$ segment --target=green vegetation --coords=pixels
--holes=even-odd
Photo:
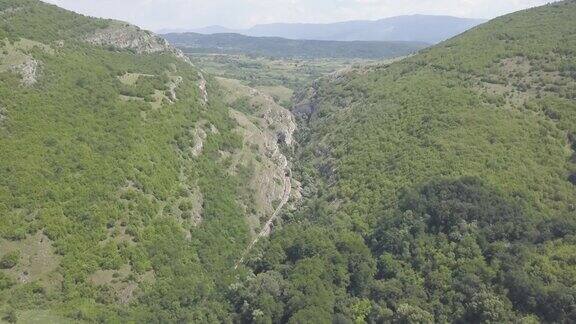
[[[194,63],[202,66],[210,74],[233,79],[241,80],[251,87],[262,86],[275,86],[282,85],[292,89],[306,88],[303,84],[310,85],[312,81],[345,66],[353,60],[310,60],[270,59],[262,57],[251,57],[243,55],[213,55],[195,54],[189,56]]]
[[[505,16],[398,63],[361,68],[317,81],[307,97],[293,111],[301,118],[297,172],[305,197],[302,208],[283,216],[284,225],[254,251],[248,264],[255,274],[235,293],[236,307],[245,321],[272,322],[364,322],[572,322],[576,320],[575,257],[576,245],[576,188],[574,184],[574,133],[576,129],[576,44],[573,40],[576,1],[566,1]]]
[[[267,109],[258,102],[269,99],[231,80],[220,80],[225,89],[170,50],[146,52],[146,43],[133,48],[112,44],[99,47],[85,40],[120,28],[120,38],[138,36],[139,29],[121,35],[123,24],[80,16],[34,0],[0,0],[0,253],[0,316],[4,322],[235,322],[239,323],[488,322],[576,322],[576,104],[576,44],[574,40],[576,1],[566,1],[506,16],[400,62],[360,66],[312,81],[352,62],[335,60],[274,60],[233,55],[191,56],[196,65],[219,76],[233,78],[266,92],[287,106],[294,90],[313,84],[293,110],[300,119],[297,150],[284,153],[293,157],[292,173],[302,185],[300,208],[285,211],[269,240],[262,239],[237,270],[233,267],[250,240],[251,227],[258,227],[256,191],[244,186],[266,161],[266,143],[254,136],[262,125],[249,113]],[[273,142],[279,130],[268,125]]]
[[[221,293],[233,280],[232,266],[248,240],[248,226],[236,202],[241,180],[227,173],[219,153],[240,147],[240,138],[231,131],[235,126],[211,81],[207,80],[210,102],[204,105],[200,96],[198,70],[169,53],[136,54],[132,51],[89,45],[83,39],[113,22],[83,17],[34,0],[0,0],[0,34],[9,52],[15,49],[39,62],[35,85],[24,85],[20,74],[8,68],[0,71],[0,103],[4,117],[0,126],[0,253],[4,270],[0,270],[0,304],[11,308],[6,321],[15,316],[32,321],[49,308],[51,321],[58,322],[58,316],[87,321],[123,321],[131,319],[140,322],[191,321],[222,321],[229,317],[229,305]],[[203,196],[201,221],[198,225],[174,212],[183,200],[198,191]],[[201,156],[193,157],[186,153],[194,143],[191,132],[201,121],[219,131],[206,136]],[[165,92],[171,82],[178,97],[158,102],[148,98],[158,91]],[[127,269],[126,275],[105,283],[94,279],[107,271],[116,272]],[[17,252],[5,255],[4,246],[16,249],[27,257],[17,264]],[[36,267],[37,260],[56,263],[56,267]],[[128,73],[140,74],[130,82],[121,77]],[[122,100],[122,96],[138,97],[146,100]],[[24,42],[44,45],[20,46]]]
[[[413,53],[428,46],[428,44],[420,42],[366,41],[353,41],[349,42],[308,40],[296,40],[274,37],[253,37],[236,34],[214,34],[208,35],[193,33],[173,33],[163,35],[169,42],[178,47],[188,54],[202,53],[207,54],[226,54],[260,56],[280,59],[284,58],[301,59],[319,59],[323,58],[342,59],[382,59],[405,56]]]
[[[0,260],[0,269],[8,269],[12,268],[16,266],[20,257],[20,255],[18,251],[14,251],[4,255]]]
[[[9,323],[16,323],[18,319],[16,312],[14,309],[10,309],[6,311],[4,316],[1,318],[5,321]]]
[[[195,65],[202,66],[203,70],[213,75],[226,78],[240,80],[243,84],[258,89],[274,98],[276,102],[287,108],[293,107],[293,95],[304,92],[310,87],[314,81],[340,70],[355,66],[374,64],[379,61],[360,59],[277,59],[260,56],[207,54],[190,54],[190,58]]]

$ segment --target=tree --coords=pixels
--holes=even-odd
[[[413,323],[420,323],[425,324],[434,322],[434,318],[433,315],[417,306],[412,305],[408,304],[400,304],[396,310],[395,315],[395,320],[399,323],[406,323],[404,324]]]
[[[471,302],[467,306],[466,321],[471,322],[496,323],[502,323],[511,321],[514,317],[514,314],[512,310],[512,306],[508,300],[505,300],[499,296],[487,291],[483,291],[474,295]]]

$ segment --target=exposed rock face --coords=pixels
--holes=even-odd
[[[113,23],[109,27],[97,31],[93,34],[87,37],[86,41],[94,45],[105,46],[111,46],[120,49],[128,49],[133,50],[138,53],[154,53],[166,51],[170,51],[170,47],[165,40],[156,36],[150,32],[141,30],[138,27],[127,24]]]
[[[4,40],[0,40],[0,72],[11,72],[20,75],[23,86],[31,86],[37,83],[42,62],[34,58],[31,53],[34,49],[43,51],[45,54],[54,55],[55,53],[54,49],[50,46],[36,41],[22,38],[16,41]]]
[[[173,55],[185,62],[192,65],[191,61],[185,56],[183,52],[169,45],[167,41],[151,32],[143,30],[135,26],[121,22],[113,22],[107,28],[101,29],[87,36],[85,39],[88,43],[99,46],[110,46],[114,48],[131,50],[139,54],[167,52]]]
[[[28,58],[24,63],[14,66],[13,70],[18,73],[22,76],[22,83],[26,86],[30,86],[34,85],[37,81],[37,74],[39,67],[39,62],[32,58]]]
[[[168,85],[168,91],[167,89],[168,96],[167,96],[169,101],[173,103],[177,101],[178,100],[176,92],[176,90],[181,83],[182,83],[183,79],[181,76],[176,76],[171,78],[171,82]]]
[[[257,162],[251,162],[256,166],[250,181],[250,188],[254,189],[256,214],[261,216],[255,224],[253,215],[247,218],[253,233],[253,239],[240,259],[236,263],[235,268],[244,262],[244,258],[260,239],[270,235],[279,216],[291,198],[300,198],[300,185],[292,181],[292,173],[288,159],[282,152],[282,148],[289,149],[294,143],[293,134],[296,129],[296,124],[293,116],[288,110],[281,106],[270,96],[256,89],[247,87],[237,82],[223,79],[219,79],[222,85],[227,88],[235,99],[234,93],[247,95],[251,113],[246,114],[234,109],[234,101],[230,102],[231,106],[231,115],[238,123],[238,132],[244,137],[244,145],[253,149],[251,153]]]
[[[291,112],[278,105],[271,96],[267,95],[256,89],[251,89],[251,96],[257,98],[262,98],[264,101],[264,105],[263,118],[268,125],[272,125],[276,130],[276,134],[277,144],[281,144],[291,146],[293,142],[293,134],[296,129],[296,124],[292,115]]]
[[[207,83],[202,73],[199,72],[199,79],[200,77],[199,84],[199,88],[204,105],[208,103],[208,100]]]
[[[290,146],[294,145],[293,133],[296,128],[296,124],[291,113],[274,101],[272,97],[256,89],[243,85],[240,81],[222,78],[216,78],[222,87],[225,100],[230,108],[230,115],[239,126],[234,130],[243,138],[243,149],[223,153],[223,157],[230,160],[231,172],[237,172],[242,167],[251,169],[248,185],[252,190],[252,201],[247,202],[248,212],[247,221],[254,237],[265,236],[269,234],[272,229],[273,222],[289,199],[295,196],[292,184],[289,162],[282,150],[291,150]],[[249,108],[238,109],[238,100],[247,101]]]
[[[298,119],[308,120],[318,109],[317,98],[316,99],[317,93],[316,93],[318,86],[317,80],[306,91],[299,92],[295,94],[295,104],[291,110],[292,114]]]
[[[191,153],[193,157],[197,157],[202,154],[204,141],[207,137],[207,134],[202,127],[203,127],[203,123],[199,123],[195,129],[194,132],[193,136],[194,140],[194,145],[191,149]]]

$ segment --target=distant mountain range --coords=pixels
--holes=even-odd
[[[323,24],[304,24],[282,23],[257,25],[249,29],[237,30],[219,26],[212,26],[191,30],[163,30],[158,32],[163,34],[170,33],[193,32],[202,34],[235,33],[251,36],[262,37],[281,37],[291,39],[323,40],[340,41],[412,41],[430,43],[437,43],[459,34],[486,21],[482,19],[474,19],[445,16],[417,15],[407,15],[388,18],[372,21],[362,20]]]
[[[195,53],[241,54],[283,58],[346,58],[379,59],[403,56],[413,53],[430,45],[422,42],[388,41],[352,41],[348,42],[316,40],[296,40],[277,37],[254,37],[231,33],[220,33],[208,35],[196,33],[173,33],[161,35],[173,45],[178,47],[188,54]]]

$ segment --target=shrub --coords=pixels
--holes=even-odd
[[[0,272],[0,291],[2,291],[11,287],[15,284],[15,283],[14,279],[13,279],[3,272]]]
[[[14,251],[4,255],[0,260],[0,268],[5,269],[9,269],[15,267],[18,263],[20,257],[20,253],[18,251]]]

